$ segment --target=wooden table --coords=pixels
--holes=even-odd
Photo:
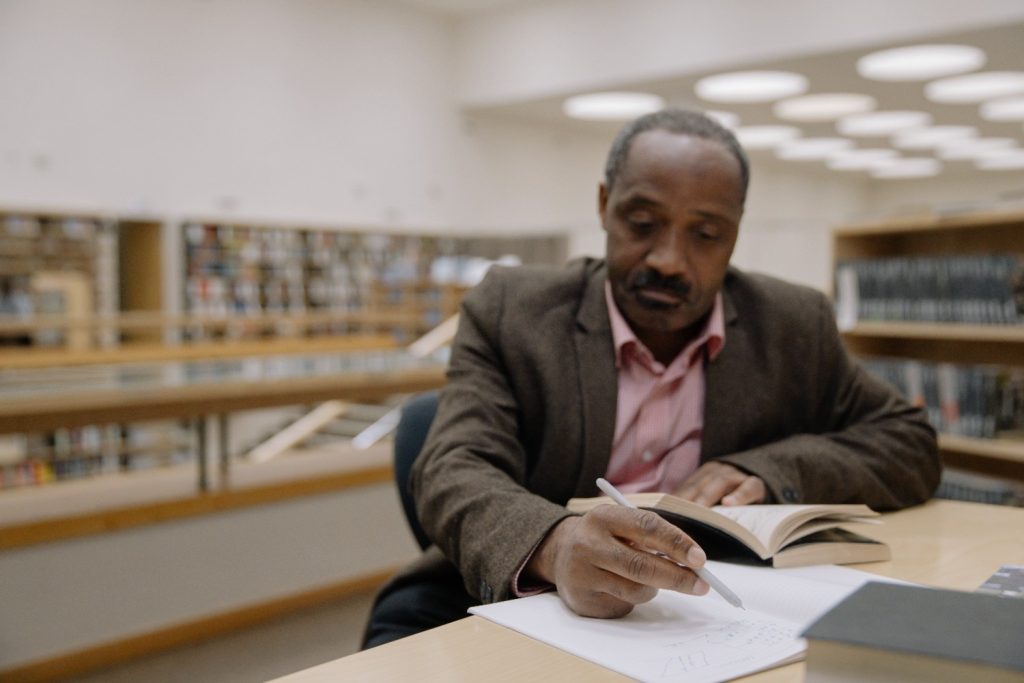
[[[473,615],[449,625],[277,679],[277,683],[315,683],[347,680],[400,681],[524,681],[539,680],[595,682],[628,680],[618,674]],[[1024,564],[1024,509],[937,500],[918,507],[884,515],[885,525],[871,528],[872,535],[890,544],[894,555],[892,561],[853,566],[870,572],[939,587],[973,591],[1003,564]],[[762,683],[795,683],[804,679],[804,663],[797,663],[740,679]]]

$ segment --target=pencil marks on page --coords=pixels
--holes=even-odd
[[[674,641],[664,643],[662,647],[665,657],[660,668],[662,678],[670,678],[707,669],[719,669],[755,659],[761,655],[762,651],[792,640],[797,637],[796,629],[777,622],[748,617],[714,625],[704,632],[694,635],[688,635]]]

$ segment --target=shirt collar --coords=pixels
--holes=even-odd
[[[681,351],[680,356],[690,356],[705,345],[709,360],[713,360],[720,354],[725,342],[724,308],[722,293],[717,292],[712,309],[698,336]],[[653,355],[636,335],[617,307],[613,297],[610,282],[605,280],[605,296],[616,354],[616,367],[621,368],[623,364],[627,347],[636,346],[653,360]]]

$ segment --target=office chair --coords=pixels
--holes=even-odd
[[[394,433],[394,475],[401,502],[409,527],[421,549],[425,549],[431,542],[419,523],[412,497],[408,489],[408,481],[412,467],[421,450],[437,409],[438,391],[431,391],[416,395],[403,404],[399,420]]]

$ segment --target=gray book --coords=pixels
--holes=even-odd
[[[801,635],[808,640],[806,682],[881,681],[1024,681],[1024,603],[1019,600],[989,595],[884,583],[871,582],[861,587],[809,626]]]

